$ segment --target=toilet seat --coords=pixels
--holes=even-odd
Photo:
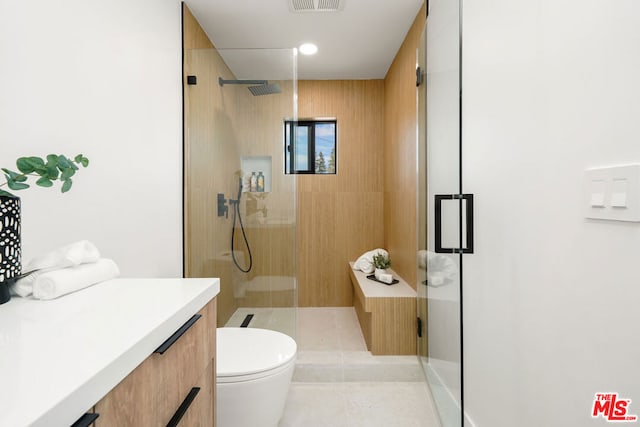
[[[294,340],[287,335],[276,331],[254,328],[235,328],[225,327],[217,329],[216,361],[217,377],[217,383],[243,382],[267,377],[278,373],[289,368],[295,361],[297,346]]]

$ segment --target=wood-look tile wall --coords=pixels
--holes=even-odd
[[[335,117],[337,121],[337,174],[324,176],[312,175],[297,175],[297,240],[298,292],[300,306],[353,306],[348,263],[366,251],[383,246],[383,179],[384,171],[383,148],[383,124],[384,84],[382,80],[332,81],[302,81],[298,82],[299,118]]]
[[[416,51],[425,22],[425,5],[418,13],[384,80],[384,129],[384,243],[390,253],[393,269],[415,289],[417,282],[417,249],[416,198],[417,192],[416,161],[417,157],[416,86]]]

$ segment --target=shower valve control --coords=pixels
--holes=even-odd
[[[224,216],[228,219],[228,212],[227,199],[224,198],[224,194],[222,193],[218,193],[217,196],[217,216],[220,217]]]

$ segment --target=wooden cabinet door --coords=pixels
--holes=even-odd
[[[215,362],[211,361],[209,365],[202,374],[197,383],[200,390],[189,409],[184,416],[179,425],[187,427],[211,427],[215,426],[215,416],[214,412],[215,400],[215,387],[216,381],[213,368]]]
[[[96,404],[95,411],[100,415],[95,423],[96,427],[118,427],[141,426],[156,426],[160,425],[155,412],[157,375],[153,365],[148,358],[122,381],[100,401]]]
[[[216,308],[214,299],[197,314],[203,315],[163,354],[153,354],[140,365],[101,400],[96,405],[96,411],[101,415],[96,422],[96,427],[127,427],[166,426],[173,416],[191,389],[196,386],[205,369],[210,366],[215,353],[215,336]]]

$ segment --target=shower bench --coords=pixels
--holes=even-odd
[[[349,268],[354,297],[354,307],[369,351],[374,355],[416,355],[417,332],[416,291],[398,275],[390,269],[394,278],[399,280],[399,284],[387,285],[368,279],[366,274],[361,271],[353,269],[353,262],[349,262]]]

